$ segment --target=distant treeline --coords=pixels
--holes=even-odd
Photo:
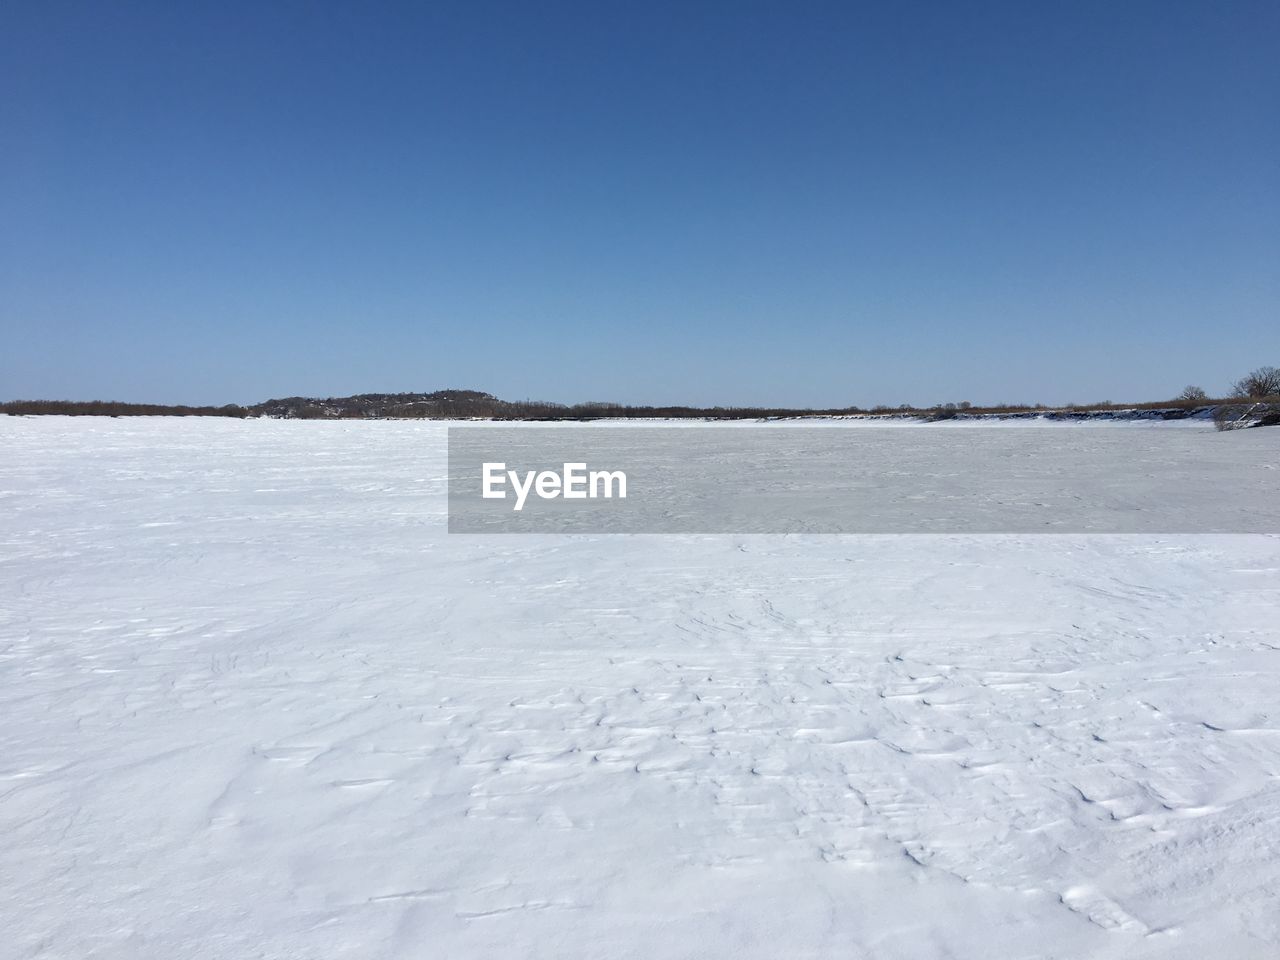
[[[1228,398],[1214,400],[1200,386],[1188,386],[1173,400],[1119,404],[1108,401],[1050,407],[1043,404],[1004,403],[977,407],[966,401],[941,403],[922,408],[913,405],[811,409],[755,407],[632,406],[608,402],[589,402],[572,405],[541,401],[506,401],[480,390],[448,389],[422,393],[370,393],[334,398],[295,397],[268,400],[248,407],[234,405],[193,407],[94,401],[16,401],[0,404],[0,412],[13,415],[170,416],[272,417],[286,419],[492,419],[505,420],[686,419],[732,420],[846,416],[896,416],[941,420],[981,414],[1010,415],[1043,413],[1057,418],[1119,410],[1158,411],[1167,419],[1183,418],[1197,411],[1247,403],[1245,417],[1270,419],[1280,401],[1280,369],[1264,365],[1232,384]]]
[[[313,398],[295,397],[267,401],[250,408],[251,414],[293,419],[355,419],[378,418],[417,419],[475,419],[564,421],[606,419],[706,419],[731,420],[880,415],[936,419],[948,419],[966,414],[1001,414],[1065,410],[1082,412],[1130,409],[1169,410],[1175,417],[1216,403],[1207,399],[1184,399],[1136,404],[1092,403],[1052,408],[1042,405],[1009,403],[980,407],[964,402],[921,407],[904,404],[899,406],[820,408],[753,407],[634,406],[607,402],[589,402],[571,405],[542,401],[506,401],[478,391],[451,390],[420,394],[365,394],[340,398]]]
[[[1044,405],[1004,404],[980,407],[965,403],[949,403],[928,407],[919,407],[905,404],[897,407],[791,408],[741,407],[636,406],[581,404],[571,406],[533,403],[513,404],[515,418],[559,420],[612,418],[731,419],[773,419],[807,417],[860,416],[903,416],[934,419],[950,419],[963,415],[1041,412],[1053,410],[1088,411],[1150,409],[1189,411],[1206,407],[1214,402],[1165,401],[1133,404],[1098,403],[1094,404],[1070,404],[1063,407],[1051,407]]]
[[[0,404],[0,413],[15,415],[59,415],[82,416],[211,416],[243,418],[250,415],[249,409],[236,405],[226,405],[221,407],[122,403],[111,401],[53,401],[39,400],[33,401],[19,400]]]
[[[175,406],[97,401],[16,401],[0,404],[0,413],[17,415],[128,416],[209,416],[241,418],[259,416],[288,419],[474,419],[557,421],[612,419],[695,419],[742,420],[852,416],[891,416],[942,420],[978,414],[1014,415],[1043,413],[1062,416],[1120,410],[1160,411],[1167,419],[1182,418],[1196,411],[1238,401],[1202,398],[1119,404],[1108,401],[1052,407],[1041,404],[1006,403],[978,407],[965,402],[919,407],[913,405],[833,408],[638,406],[595,401],[571,405],[539,401],[505,401],[480,391],[448,390],[428,393],[364,394],[338,398],[296,397],[270,400],[250,406]]]

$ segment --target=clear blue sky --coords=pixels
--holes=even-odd
[[[1193,381],[1215,393],[1252,366],[1280,363],[1280,4],[1270,0],[955,3],[584,3],[56,2],[0,3],[0,396],[217,403],[290,395],[469,387],[516,399],[808,405],[1163,399]]]

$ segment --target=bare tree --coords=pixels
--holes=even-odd
[[[1198,386],[1192,385],[1188,385],[1175,399],[1185,401],[1203,401],[1209,399],[1205,390]]]
[[[1280,369],[1269,366],[1264,366],[1258,368],[1236,382],[1232,387],[1233,395],[1238,397],[1259,398],[1274,396],[1280,396]]]

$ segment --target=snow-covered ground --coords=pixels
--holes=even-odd
[[[650,957],[1276,958],[1280,940],[1280,536],[461,537],[444,533],[445,427],[430,423],[0,418],[0,956],[88,958]]]

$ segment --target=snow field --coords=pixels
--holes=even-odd
[[[436,424],[6,418],[0,421],[0,899],[1,955],[19,957],[1275,957],[1280,950],[1280,538],[1272,536],[450,537],[443,532],[444,427]]]

